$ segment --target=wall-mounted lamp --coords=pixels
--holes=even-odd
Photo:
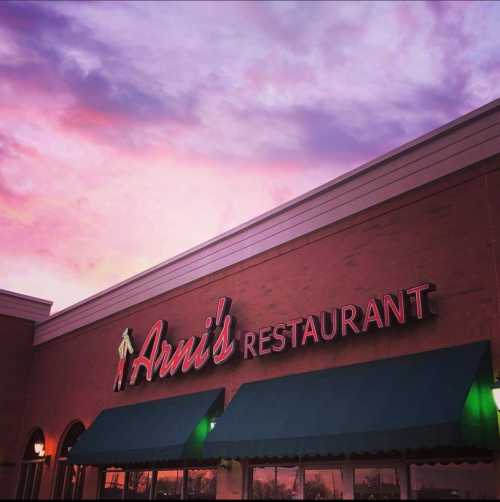
[[[210,432],[214,429],[216,424],[216,420],[215,419],[211,419],[209,425]]]
[[[496,405],[498,411],[500,411],[500,378],[493,384],[492,389],[493,397],[495,401]]]
[[[44,443],[42,442],[35,442],[34,445],[34,452],[40,457],[41,457],[45,456]]]

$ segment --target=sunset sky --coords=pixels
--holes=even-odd
[[[215,236],[500,96],[500,2],[361,3],[296,2],[164,2],[0,2],[0,288],[54,300],[54,312]]]

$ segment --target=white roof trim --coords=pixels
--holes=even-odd
[[[8,290],[0,289],[0,314],[34,321],[41,321],[47,319],[52,305],[50,301],[9,291]]]
[[[190,282],[234,264],[392,198],[500,152],[500,98],[345,174],[315,189],[237,227],[84,300],[58,312],[36,325],[34,345],[45,342]]]

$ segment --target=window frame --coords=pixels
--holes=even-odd
[[[355,459],[349,458],[342,460],[324,460],[318,461],[297,459],[296,461],[270,462],[264,462],[244,460],[243,473],[244,471],[242,499],[252,500],[252,488],[253,474],[252,469],[256,467],[291,467],[295,466],[299,468],[299,500],[304,500],[304,492],[305,470],[310,469],[340,469],[342,473],[343,485],[343,500],[354,500],[355,468],[392,468],[396,470],[399,483],[401,500],[412,500],[414,496],[411,486],[410,466],[417,463],[422,464],[447,463],[451,462],[458,463],[491,463],[495,460],[490,456],[430,457],[417,458],[410,456],[396,458],[366,459]]]
[[[124,471],[125,472],[124,487],[122,495],[122,500],[128,500],[128,494],[130,477],[130,473],[135,472],[151,472],[151,480],[149,489],[149,493],[148,500],[152,500],[152,496],[154,495],[155,484],[156,478],[154,469],[140,468],[131,468]]]
[[[355,473],[356,469],[394,469],[396,477],[399,483],[399,500],[406,500],[410,499],[410,494],[409,473],[408,466],[403,462],[386,462],[382,461],[381,463],[374,463],[373,466],[370,462],[362,465],[358,462],[353,462],[352,466],[353,470],[352,475],[352,488],[353,500],[355,497]]]
[[[52,497],[55,500],[67,500],[66,493],[66,483],[68,479],[68,472],[71,466],[77,467],[75,483],[72,489],[71,497],[69,500],[81,500],[83,496],[83,492],[85,479],[86,466],[83,465],[67,464],[67,457],[59,457],[55,459],[54,474],[54,487]],[[56,496],[58,477],[58,472],[60,464],[63,464],[64,472],[61,487],[61,496]]]
[[[150,500],[158,500],[155,498],[156,494],[156,488],[157,482],[158,472],[163,471],[182,471],[181,489],[180,496],[179,500],[185,500],[185,495],[187,487],[187,478],[186,469],[182,468],[157,468],[153,470],[153,476],[152,491]]]
[[[120,499],[118,500],[125,500],[125,496],[126,488],[128,482],[128,478],[127,473],[125,469],[117,468],[112,468],[105,468],[99,469],[99,473],[98,480],[99,478],[98,493],[98,500],[106,499],[103,496],[104,485],[106,478],[106,472],[124,472],[124,483]]]
[[[247,469],[248,477],[246,499],[253,500],[253,468],[267,468],[272,467],[276,469],[281,467],[282,468],[298,468],[298,486],[299,500],[303,500],[304,471],[301,467],[298,462],[285,462],[281,463],[263,463],[249,464]]]
[[[166,467],[158,467],[150,468],[146,467],[140,468],[116,468],[112,467],[106,468],[101,468],[99,474],[99,480],[98,499],[103,500],[103,491],[106,472],[124,472],[124,487],[122,491],[121,500],[127,500],[126,496],[127,492],[130,472],[152,472],[151,483],[148,500],[155,500],[157,479],[157,475],[159,471],[182,471],[181,493],[180,500],[188,500],[184,497],[186,496],[188,477],[188,471],[193,470],[211,470],[215,471],[215,479],[217,484],[218,470],[218,465],[208,465],[210,466]]]
[[[45,464],[50,461],[50,457],[45,454],[41,457],[37,456],[34,450],[34,446],[36,442],[42,442],[44,449],[46,445],[45,435],[43,431],[40,427],[36,427],[31,430],[25,443],[22,456],[20,460],[15,492],[15,499],[20,500],[38,500],[44,468]]]
[[[192,470],[211,470],[215,471],[215,489],[216,493],[215,500],[217,496],[217,488],[218,470],[218,466],[213,467],[188,467],[183,470],[182,495],[182,500],[187,500],[186,495],[188,487],[188,472]]]
[[[305,475],[307,470],[336,470],[340,471],[342,478],[342,494],[344,495],[345,491],[344,470],[341,463],[336,463],[326,464],[320,463],[316,465],[308,463],[304,463],[302,467],[302,490],[301,494],[302,498],[299,500],[304,500],[305,492]]]
[[[299,471],[299,487],[298,500],[304,500],[305,476],[305,471],[309,469],[318,470],[325,469],[337,469],[341,471],[343,483],[342,490],[344,500],[354,500],[354,472],[356,468],[390,468],[395,469],[400,483],[400,500],[407,500],[410,498],[409,487],[409,464],[401,460],[395,459],[348,460],[335,460],[330,462],[326,460],[317,462],[310,460],[304,461],[298,460],[295,462],[277,462],[273,463],[261,462],[249,462],[245,471],[243,499],[248,500],[252,500],[253,468],[264,467],[297,467]]]
[[[42,458],[43,459],[38,459],[22,460],[21,462],[18,485],[16,489],[16,499],[21,500],[38,500],[42,476],[46,459]],[[26,474],[33,469],[33,478],[30,483],[26,483]],[[21,488],[20,482],[23,477],[24,479],[23,485]]]
[[[65,429],[60,438],[56,456],[54,460],[54,467],[52,477],[51,499],[56,500],[66,500],[67,483],[69,471],[72,466],[76,467],[76,474],[75,483],[71,491],[71,496],[70,500],[81,500],[83,496],[86,469],[85,465],[68,464],[68,454],[71,449],[76,443],[83,432],[87,429],[81,420],[76,419],[70,422]],[[60,474],[59,467],[62,467],[62,480],[59,478]],[[78,431],[75,436],[75,430]],[[60,487],[60,493],[57,492]],[[71,438],[72,442],[69,441]]]
[[[407,461],[408,477],[408,489],[412,500],[416,500],[417,493],[413,491],[412,485],[411,468],[412,465],[431,465],[437,464],[442,465],[446,465],[450,463],[458,465],[464,464],[475,464],[479,463],[492,465],[494,471],[494,459],[490,458],[479,457],[477,458],[469,458],[465,459],[461,458],[454,461],[449,459],[418,459],[420,460],[413,459]],[[475,499],[469,499],[472,500],[477,500]]]

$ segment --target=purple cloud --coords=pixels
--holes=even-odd
[[[121,59],[120,51],[96,40],[91,32],[66,16],[55,11],[45,4],[37,2],[0,2],[0,19],[2,19],[2,28],[12,36],[20,48],[27,56],[34,55],[37,60],[25,62],[0,64],[0,76],[8,80],[12,80],[19,86],[25,85],[50,92],[68,92],[74,100],[74,107],[114,119],[125,120],[130,124],[169,122],[194,123],[196,119],[197,98],[195,93],[185,93],[179,96],[172,96],[165,93],[154,93],[132,82],[113,78],[113,66]],[[104,62],[102,67],[86,71],[67,55],[73,49],[84,50],[99,56]],[[72,121],[73,128],[79,125]]]
[[[380,116],[371,123],[375,126],[368,137],[363,138],[361,133],[366,130],[368,123],[364,123],[362,128],[358,126],[357,130],[344,122],[343,116],[317,108],[303,108],[296,110],[293,114],[303,133],[303,150],[309,158],[317,158],[321,160],[332,160],[336,159],[342,162],[354,162],[387,148],[387,138],[400,138],[405,135],[402,125],[393,120],[381,120]]]

